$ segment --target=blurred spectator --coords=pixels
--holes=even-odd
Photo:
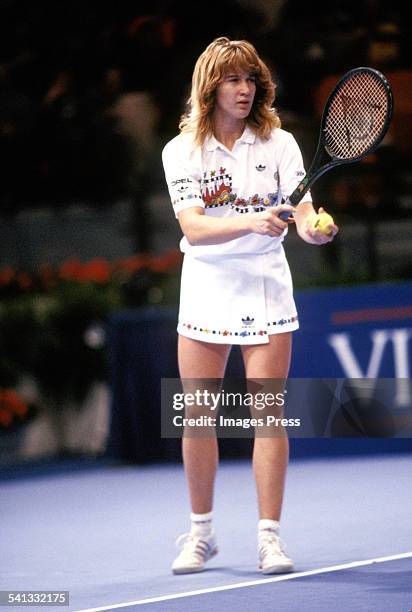
[[[39,110],[38,133],[39,152],[41,152],[41,171],[44,184],[39,196],[50,201],[59,200],[63,203],[69,199],[83,198],[88,201],[105,203],[126,193],[126,183],[125,172],[130,164],[125,140],[118,131],[114,121],[106,112],[106,101],[102,92],[91,87],[81,91],[73,69],[59,71],[46,93]]]
[[[377,23],[371,34],[366,54],[369,66],[378,67],[382,70],[402,67],[403,63],[401,53],[401,46],[400,27],[395,20],[388,20]]]
[[[159,110],[151,94],[147,91],[130,91],[120,95],[114,103],[109,112],[116,120],[120,133],[126,136],[130,162],[130,167],[128,175],[128,191],[134,202],[134,234],[136,238],[136,248],[141,251],[150,251],[152,246],[150,238],[153,230],[151,216],[148,201],[152,192],[157,190],[161,179],[160,174],[159,153],[160,147],[158,134]]]

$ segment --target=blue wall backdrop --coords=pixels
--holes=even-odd
[[[294,336],[294,350],[291,377],[389,377],[410,378],[411,353],[410,342],[412,334],[412,283],[390,284],[321,290],[312,290],[297,292],[296,299],[300,320],[300,329]]]

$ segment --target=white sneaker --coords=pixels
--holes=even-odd
[[[216,543],[214,531],[210,536],[197,536],[190,533],[184,534],[177,539],[176,546],[182,551],[174,561],[172,565],[172,572],[175,574],[184,574],[188,573],[199,572],[203,570],[206,562],[217,554],[218,550]]]
[[[287,573],[293,571],[293,562],[285,553],[284,543],[274,531],[268,530],[259,532],[258,541],[259,569],[265,574]]]

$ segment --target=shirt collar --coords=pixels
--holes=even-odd
[[[256,136],[253,130],[247,125],[246,126],[241,136],[236,142],[243,143],[252,144],[255,142]],[[209,151],[213,151],[217,148],[222,146],[220,142],[217,140],[213,134],[211,134],[206,138],[205,143],[205,148]]]

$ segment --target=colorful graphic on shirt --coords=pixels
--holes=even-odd
[[[270,193],[265,196],[259,196],[259,194],[255,194],[247,198],[237,198],[232,202],[231,207],[237,212],[241,214],[251,212],[260,212],[264,210],[270,206],[276,206],[278,202],[278,193]]]
[[[221,206],[228,204],[235,199],[236,195],[232,194],[232,175],[226,172],[226,168],[220,167],[219,171],[215,170],[211,170],[209,172],[204,172],[203,178],[201,182],[201,186],[202,198],[205,204],[205,208],[209,208]]]

